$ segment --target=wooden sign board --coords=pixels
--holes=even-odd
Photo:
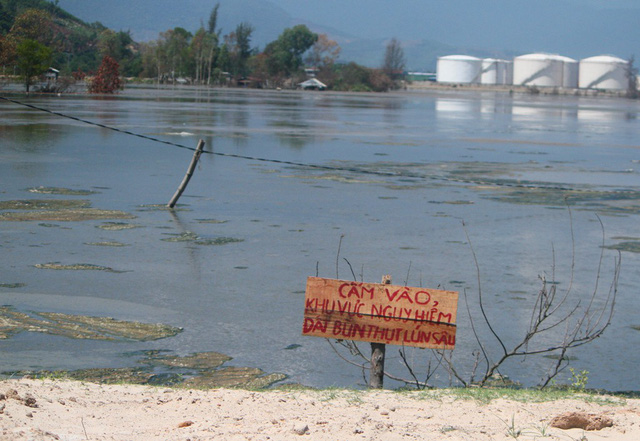
[[[458,292],[383,284],[371,284],[332,279],[309,277],[307,281],[303,330],[303,335],[336,339],[362,341],[427,348],[453,349],[455,345]]]

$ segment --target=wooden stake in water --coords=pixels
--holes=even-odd
[[[184,177],[181,183],[176,192],[170,201],[167,205],[168,208],[174,208],[178,200],[186,188],[192,176],[198,161],[202,153],[205,143],[202,139],[200,139],[190,164]]]
[[[380,389],[383,388],[384,372],[384,366],[386,345],[382,343],[371,343],[371,362],[369,384],[370,388]],[[391,275],[386,275],[382,277],[382,284],[391,284]]]

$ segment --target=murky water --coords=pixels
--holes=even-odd
[[[194,147],[200,137],[207,142],[206,151],[338,167],[346,170],[317,170],[285,164],[205,154],[175,213],[158,207],[169,201],[187,169],[191,152],[0,101],[0,202],[32,200],[82,200],[96,210],[113,210],[136,217],[127,219],[37,217],[0,220],[0,303],[16,310],[104,316],[185,328],[178,336],[150,342],[104,342],[25,332],[0,342],[0,371],[132,366],[137,362],[126,354],[142,350],[169,350],[178,355],[217,350],[234,358],[228,364],[287,374],[290,381],[313,386],[353,386],[363,382],[360,370],[339,360],[326,341],[300,336],[306,276],[354,278],[376,283],[383,274],[392,274],[395,283],[466,291],[476,326],[494,359],[501,352],[480,320],[476,299],[480,280],[487,313],[508,347],[526,331],[541,275],[555,276],[559,292],[571,285],[572,253],[576,263],[568,308],[579,302],[584,309],[598,283],[597,307],[607,295],[617,251],[605,248],[600,281],[596,277],[603,236],[597,214],[604,224],[605,246],[640,242],[640,156],[638,103],[621,99],[517,96],[469,93],[350,94],[132,88],[112,99],[85,97],[31,97],[25,102],[110,126]],[[622,251],[623,262],[613,323],[599,340],[570,353],[572,368],[589,370],[589,386],[614,390],[638,390],[640,285],[639,256],[630,245]],[[467,376],[473,365],[472,351],[477,347],[462,295],[454,360]],[[507,364],[501,372],[528,385],[537,384],[554,360],[530,357]],[[430,350],[409,350],[408,354],[423,378]],[[396,347],[388,347],[387,368],[404,377]],[[568,327],[564,323],[538,344],[544,346],[562,339]],[[531,190],[494,185],[521,182],[544,189]],[[430,382],[447,385],[450,377],[442,369]],[[347,171],[353,169],[400,174],[396,177]],[[7,205],[0,214],[30,212]],[[479,279],[467,235],[479,260]],[[568,370],[559,375],[558,383],[568,383]],[[41,186],[54,192],[33,191]]]

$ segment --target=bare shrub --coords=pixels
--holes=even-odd
[[[555,251],[553,257],[551,278],[539,276],[540,286],[530,313],[529,324],[524,334],[514,337],[513,331],[499,331],[487,310],[488,306],[483,296],[480,266],[470,238],[465,227],[465,232],[475,264],[478,288],[476,294],[472,296],[464,290],[464,304],[477,347],[470,353],[473,363],[471,369],[464,372],[456,365],[454,354],[460,351],[430,350],[426,366],[419,372],[407,355],[405,346],[398,349],[399,359],[406,372],[404,377],[385,372],[386,377],[420,389],[432,387],[431,380],[437,372],[444,371],[449,377],[451,384],[458,383],[465,387],[495,384],[509,384],[500,371],[509,360],[545,356],[550,359],[548,371],[538,385],[542,388],[548,386],[553,378],[567,368],[570,359],[569,354],[571,350],[589,343],[600,337],[611,323],[615,306],[621,259],[620,251],[613,262],[611,280],[607,288],[600,287],[604,260],[604,226],[598,216],[602,233],[602,244],[592,289],[585,303],[574,292],[575,250],[571,257],[571,271],[567,288],[560,291],[555,279]],[[331,347],[342,360],[361,369],[365,384],[370,361],[355,342],[342,340],[328,341]],[[480,319],[474,319],[471,310],[479,310]],[[336,273],[338,268],[341,240],[336,259]],[[480,327],[486,328],[488,336],[481,335]],[[514,343],[508,344],[503,334],[507,334]],[[571,225],[572,249],[575,242]],[[355,279],[351,264],[346,260]],[[469,359],[469,354],[464,354],[464,358]]]

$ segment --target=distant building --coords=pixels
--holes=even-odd
[[[298,86],[304,90],[326,90],[327,86],[316,78],[312,78],[310,79],[298,84]]]
[[[44,75],[47,81],[50,82],[54,82],[58,79],[60,72],[59,70],[52,67],[49,67],[45,73]]]
[[[428,81],[435,82],[436,80],[436,73],[426,72],[407,72],[407,80],[412,81]]]

